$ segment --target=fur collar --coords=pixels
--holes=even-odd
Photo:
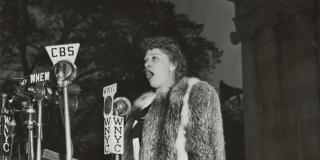
[[[197,78],[193,78],[195,77],[190,78],[186,77],[182,77],[177,84],[172,87],[168,94],[169,94],[170,98],[170,102],[176,104],[182,104],[183,102],[183,98],[185,94],[188,87],[188,81],[193,80],[200,80]],[[148,92],[147,92],[138,97],[133,103],[132,111],[131,112],[135,114],[151,104],[156,98],[157,96],[155,92],[150,91]]]
[[[143,94],[135,100],[133,104],[133,111],[137,110],[141,110],[143,109],[152,103],[156,96],[157,95],[153,92],[148,92]]]

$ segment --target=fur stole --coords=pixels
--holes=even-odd
[[[207,160],[211,159],[216,160],[224,160],[224,141],[222,125],[222,119],[219,100],[218,96],[213,87],[207,83],[194,78],[182,78],[170,91],[167,96],[154,96],[154,94],[148,93],[147,95],[141,96],[145,99],[153,100],[149,112],[146,114],[143,126],[142,143],[138,146],[140,151],[139,158],[141,160]],[[132,141],[130,138],[130,130],[133,124],[132,119],[137,112],[147,104],[142,103],[141,98],[133,104],[141,104],[138,106],[134,107],[131,116],[129,116],[125,129],[125,151],[124,160],[133,160],[133,146]],[[137,159],[137,154],[135,159]]]

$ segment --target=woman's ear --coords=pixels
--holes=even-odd
[[[170,71],[174,71],[176,68],[176,66],[172,64],[170,64],[169,69]]]

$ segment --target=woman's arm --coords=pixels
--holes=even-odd
[[[223,128],[222,118],[220,104],[218,95],[212,86],[205,82],[200,82],[195,84],[191,90],[189,100],[188,99],[189,105],[190,117],[189,122],[186,128],[186,150],[188,155],[188,159],[197,160],[225,160],[225,154]]]

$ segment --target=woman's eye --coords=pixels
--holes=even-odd
[[[158,57],[154,56],[153,58],[152,56],[152,61],[154,61],[158,60]]]

